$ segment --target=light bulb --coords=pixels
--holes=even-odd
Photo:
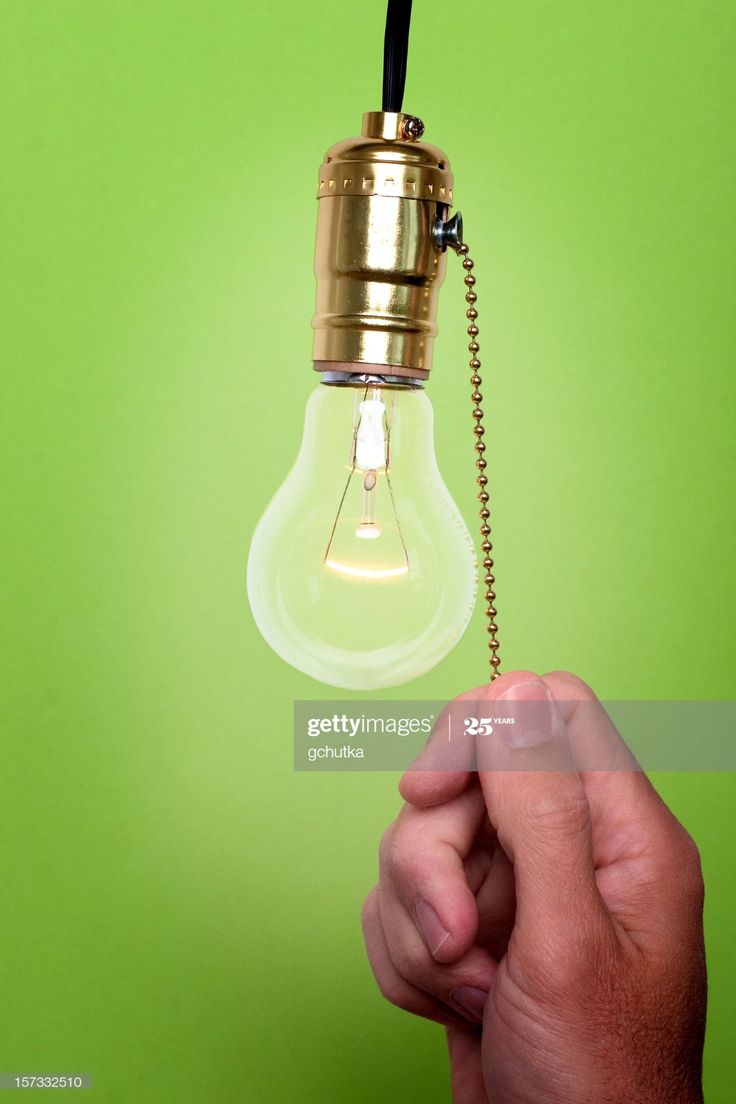
[[[440,475],[434,452],[432,405],[423,387],[353,379],[345,384],[320,383],[308,401],[302,445],[293,468],[268,507],[254,533],[248,563],[248,596],[256,622],[267,642],[288,663],[320,681],[341,688],[370,690],[399,684],[430,670],[452,649],[464,631],[473,608],[476,586],[475,556],[470,535]]]
[[[432,407],[423,387],[432,367],[438,297],[445,271],[447,248],[462,249],[462,222],[459,212],[450,218],[454,181],[446,153],[421,141],[423,122],[399,111],[365,112],[360,136],[335,143],[326,153],[319,170],[315,269],[317,288],[312,363],[322,380],[308,403],[303,441],[295,465],[255,529],[248,564],[248,593],[255,620],[267,642],[287,662],[321,682],[347,689],[373,690],[411,680],[434,667],[460,639],[472,612],[477,584],[472,540],[439,472],[434,453]]]

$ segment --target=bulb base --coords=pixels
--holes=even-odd
[[[453,179],[447,156],[438,148],[416,140],[424,131],[420,119],[400,113],[372,112],[364,114],[362,136],[338,142],[329,149],[320,168],[318,188],[319,206],[315,262],[317,289],[313,352],[314,368],[318,371],[356,372],[355,365],[373,374],[426,379],[431,371],[439,289],[444,277],[446,256],[437,228],[443,226],[452,202]]]

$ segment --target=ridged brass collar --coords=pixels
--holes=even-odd
[[[353,365],[379,373],[426,379],[431,367],[438,293],[444,275],[445,255],[434,242],[437,220],[444,220],[452,200],[453,179],[447,157],[440,149],[415,139],[424,131],[420,119],[401,113],[368,112],[363,117],[362,136],[338,142],[329,149],[320,168],[318,187],[319,206],[316,251],[317,300],[313,357],[317,371],[348,370]]]
[[[446,156],[436,147],[416,141],[403,139],[404,123],[414,121],[416,117],[395,113],[371,112],[363,114],[362,137],[340,141],[328,150],[319,173],[318,198],[334,195],[376,195],[414,199],[423,198],[451,205],[453,179]]]

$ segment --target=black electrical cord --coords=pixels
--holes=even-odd
[[[384,57],[382,111],[387,112],[401,112],[405,85],[412,0],[388,0],[384,44]]]

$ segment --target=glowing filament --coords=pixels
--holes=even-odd
[[[408,574],[409,568],[407,564],[392,568],[378,569],[356,566],[340,563],[331,559],[325,559],[324,565],[339,573],[353,577],[369,579],[383,579],[396,577]]]

